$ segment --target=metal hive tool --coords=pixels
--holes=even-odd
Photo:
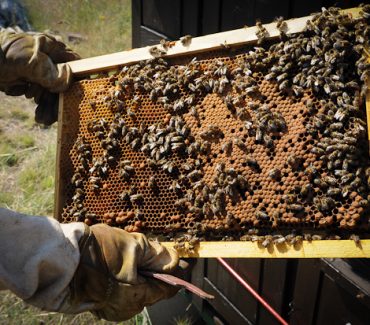
[[[298,75],[304,78],[306,67],[317,64],[312,56],[305,61],[304,52],[283,61],[281,54],[292,55],[295,42],[302,42],[302,37],[313,42],[326,26],[321,19],[329,20],[327,11],[317,17],[320,32],[313,27],[304,34],[259,47],[243,47],[199,54],[195,60],[193,55],[165,59],[157,58],[124,68],[114,75],[76,82],[64,96],[64,113],[63,140],[61,144],[60,167],[65,189],[63,196],[64,207],[60,214],[62,222],[83,221],[89,224],[102,222],[131,231],[138,231],[171,239],[179,236],[178,245],[193,238],[227,240],[258,240],[257,235],[265,235],[262,242],[267,245],[273,240],[277,242],[285,240],[284,236],[303,235],[310,239],[332,236],[349,237],[353,232],[361,236],[368,232],[368,146],[365,127],[366,116],[362,106],[360,90],[352,81],[362,86],[361,76],[367,67],[354,45],[361,45],[357,39],[359,27],[333,10],[329,15],[338,19],[337,27],[344,24],[352,33],[342,38],[353,43],[343,45],[345,51],[351,51],[345,58],[346,72],[337,80],[315,84],[319,78],[308,84],[300,87]],[[324,66],[337,69],[338,62],[323,55]],[[291,62],[297,62],[285,72],[280,70]],[[335,89],[334,81],[343,84],[343,88]],[[338,46],[331,44],[328,53]],[[341,108],[351,106],[344,114]]]

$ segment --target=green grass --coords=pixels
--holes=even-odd
[[[0,118],[1,141],[0,144],[0,176],[2,180],[0,183],[0,205],[11,209],[30,214],[47,215],[52,215],[53,205],[55,164],[56,130],[55,126],[48,129],[43,128],[33,123],[33,104],[28,100],[20,98],[14,98],[16,101],[23,100],[22,118],[20,120],[18,115],[12,114],[11,102],[2,99],[10,99],[1,94],[0,99],[3,104],[2,110],[9,111],[7,115]],[[14,111],[18,112],[16,106]]]
[[[24,111],[23,109],[15,108],[13,108],[10,112],[11,119],[12,118],[18,120],[23,121],[27,120],[29,117],[29,113]]]
[[[0,92],[0,206],[28,214],[52,216],[54,201],[54,185],[56,146],[56,125],[47,128],[34,124],[34,103],[22,97],[9,97]],[[130,0],[112,0],[108,1],[92,0],[24,0],[30,22],[37,31],[50,31],[60,35],[64,41],[83,57],[95,56],[124,50],[131,48],[131,13]],[[108,322],[98,320],[88,313],[73,316],[44,312],[36,308],[28,306],[15,296],[8,292],[0,291],[0,324],[66,324],[112,324]],[[86,40],[79,43],[67,41],[69,33],[80,33]],[[123,324],[140,324],[144,322],[142,314]]]
[[[192,325],[193,323],[194,322],[190,319],[192,318],[186,317],[178,317],[173,320],[173,324],[178,325]]]
[[[108,1],[94,0],[67,0],[63,1],[33,0],[24,0],[32,26],[38,31],[50,31],[61,35],[64,40],[78,53],[84,57],[95,56],[125,50],[131,47],[131,0],[112,0]],[[77,33],[87,40],[78,43],[66,41],[69,33]]]
[[[77,315],[68,315],[51,312],[46,312],[25,304],[23,301],[11,294],[6,292],[0,292],[0,325],[38,325],[42,324],[55,325],[103,325],[114,324],[137,325],[142,324],[142,318],[139,316],[129,321],[117,323],[104,321],[105,320],[99,320],[94,316],[88,312]]]
[[[18,175],[17,184],[22,191],[21,199],[19,200],[18,205],[19,206],[17,210],[26,212],[32,214],[39,214],[41,210],[46,215],[52,215],[54,203],[54,184],[55,162],[55,142],[44,145],[46,146],[41,151],[36,153],[27,161],[27,165],[21,168]]]

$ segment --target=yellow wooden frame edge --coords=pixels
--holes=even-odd
[[[305,241],[295,245],[286,244],[274,245],[272,244],[266,248],[256,242],[227,241],[213,242],[201,242],[195,248],[193,253],[189,253],[185,251],[179,251],[180,257],[213,258],[219,257],[232,258],[370,258],[370,239],[365,239],[356,244],[353,240],[318,240],[309,242]],[[174,243],[170,242],[161,243],[168,248],[173,247]]]

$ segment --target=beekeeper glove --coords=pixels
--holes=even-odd
[[[59,41],[53,36],[41,33],[17,33],[8,29],[4,29],[0,31],[0,90],[9,95],[15,96],[24,95],[28,98],[33,98],[37,104],[35,118],[37,122],[49,125],[57,120],[57,111],[58,97],[57,93],[65,91],[71,82],[72,74],[68,65],[64,64],[56,65],[69,61],[79,59],[79,55],[75,53],[63,43]]]
[[[143,234],[135,233],[130,233],[120,229],[99,224],[87,228],[86,232],[79,242],[81,256],[79,265],[71,284],[71,295],[70,306],[75,313],[79,308],[84,309],[88,308],[93,313],[99,317],[112,321],[120,321],[128,319],[140,312],[145,306],[153,304],[159,300],[169,298],[177,292],[177,288],[154,279],[141,276],[139,270],[146,270],[164,273],[182,273],[187,263],[179,260],[176,250],[164,248],[159,242],[149,241]]]

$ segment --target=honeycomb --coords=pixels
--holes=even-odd
[[[363,101],[363,78],[367,69],[360,47],[363,43],[357,34],[366,21],[366,15],[357,22],[331,8],[316,16],[304,33],[277,41],[199,54],[196,59],[190,55],[172,58],[156,58],[125,67],[112,75],[77,81],[64,95],[59,164],[62,190],[58,193],[62,203],[59,215],[61,222],[83,221],[89,225],[101,222],[130,231],[157,235],[168,240],[184,233],[206,240],[250,240],[254,234],[280,236],[290,234],[347,237],[354,233],[365,237],[369,228],[368,177],[370,173]],[[317,47],[326,46],[326,52],[309,49],[307,44],[318,42],[317,35],[323,36],[328,25],[334,34]],[[348,30],[338,46],[336,33],[344,27]]]

